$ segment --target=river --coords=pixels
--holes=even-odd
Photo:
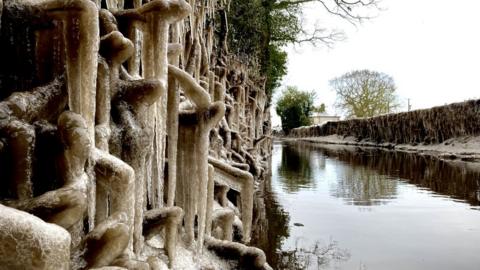
[[[275,142],[273,149],[271,175],[260,189],[256,204],[253,244],[263,249],[266,253],[268,261],[274,269],[348,269],[391,270],[399,269],[480,270],[480,171],[471,169],[468,162],[445,162],[429,156],[373,149],[332,146],[321,146],[302,143]]]

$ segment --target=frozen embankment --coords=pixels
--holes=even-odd
[[[412,151],[452,159],[461,159],[467,161],[480,161],[480,100],[471,100],[469,101],[415,111],[384,115],[377,117],[330,122],[320,126],[314,126],[300,127],[292,130],[286,140],[291,139],[328,144],[342,144],[362,146],[380,147],[404,151]]]

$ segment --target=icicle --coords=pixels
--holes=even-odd
[[[59,0],[52,0],[38,4],[40,9],[58,13],[60,9],[65,23],[63,31],[65,41],[67,58],[66,59],[68,98],[69,96],[69,106],[71,110],[85,117],[92,141],[94,141],[95,102],[96,77],[97,69],[97,57],[99,41],[98,11],[96,5],[92,2],[88,0],[75,0],[67,2]]]
[[[198,181],[197,192],[198,196],[196,201],[197,205],[198,223],[198,233],[197,252],[201,252],[203,248],[206,218],[207,197],[208,185],[208,149],[209,145],[208,136],[213,125],[209,127],[210,123],[206,122],[206,123],[199,122],[198,139],[196,143],[197,172],[199,177]],[[223,115],[215,117],[219,120]],[[215,125],[218,121],[214,123]]]
[[[139,251],[143,244],[141,229],[141,224],[143,219],[142,212],[145,205],[143,196],[145,187],[147,181],[146,177],[153,172],[156,178],[152,183],[156,184],[157,192],[162,192],[160,184],[163,183],[163,178],[166,119],[166,97],[161,93],[166,93],[167,85],[167,80],[168,60],[167,56],[168,50],[168,33],[169,25],[183,18],[189,14],[191,10],[190,6],[183,0],[179,0],[166,3],[163,1],[152,1],[138,8],[138,12],[146,18],[146,22],[143,28],[144,39],[143,46],[142,64],[143,76],[147,79],[155,79],[159,81],[159,94],[154,105],[147,109],[147,112],[140,117],[146,128],[154,131],[155,148],[149,148],[144,164],[152,164],[143,168],[143,172],[140,179],[137,184],[137,205],[141,208],[137,210],[135,226],[136,250]],[[163,204],[160,200],[157,205]],[[154,158],[156,163],[151,163]]]
[[[195,14],[197,9],[196,6],[196,0],[189,0],[189,3],[192,8],[193,12],[190,14],[189,18],[190,28],[192,35],[192,37],[195,37],[196,35],[195,18],[196,18]]]
[[[161,188],[162,183],[160,183],[158,167],[159,165],[159,157],[157,151],[154,150],[158,148],[159,137],[160,135],[158,131],[158,124],[156,120],[153,124],[153,143],[149,155],[146,156],[147,164],[145,179],[145,183],[146,197],[148,200],[147,204],[152,207],[156,207],[157,203],[157,192],[159,192]],[[147,208],[145,206],[145,211]]]
[[[177,153],[178,157],[177,160],[179,169],[177,175],[176,200],[177,205],[181,207],[185,211],[184,221],[185,219],[186,244],[191,245],[194,237],[193,226],[195,213],[192,202],[194,197],[197,192],[194,188],[199,186],[196,184],[197,180],[196,165],[194,153],[195,147],[195,127],[188,126],[182,127],[181,123],[182,113],[180,113],[179,134],[179,141],[182,141],[178,148]]]
[[[177,82],[169,75],[168,83],[167,118],[168,150],[168,183],[167,206],[171,207],[174,205],[176,185],[177,181],[177,156],[178,134],[178,121],[179,91]],[[179,66],[179,58],[178,54],[180,53],[182,48],[180,44],[180,46],[169,46],[169,50],[172,49],[171,54],[169,54],[170,62],[171,65],[175,66]],[[179,34],[178,23],[173,26],[172,33],[172,40],[175,42],[179,41]]]
[[[108,66],[106,62],[103,58],[100,58],[98,63],[97,82],[96,107],[98,108],[97,110],[95,122],[96,122],[95,131],[95,143],[96,147],[104,151],[108,151],[108,143],[110,135],[110,127],[109,127],[111,99],[110,92],[110,74]]]
[[[133,192],[135,184],[135,173],[131,167],[121,160],[103,151],[95,149],[93,155],[95,163],[95,170],[97,181],[105,190],[108,190],[110,202],[108,211],[109,215],[106,220],[112,219],[117,215],[125,215],[125,220],[121,221],[126,224],[128,229],[126,235],[128,239],[129,247],[129,251],[132,251],[133,239],[134,208],[132,207],[135,201],[134,192]],[[98,223],[103,222],[103,220],[99,220]],[[118,223],[121,220],[117,220]]]
[[[190,12],[190,7],[182,0],[165,7],[159,2],[144,5],[141,12],[146,14],[147,20],[147,37],[145,41],[145,49],[146,53],[144,66],[146,78],[154,78],[159,80],[162,89],[167,89],[168,71],[168,30],[170,24],[179,20],[185,16]],[[161,95],[154,108],[152,108],[148,114],[153,115],[147,118],[153,119],[153,122],[155,143],[152,156],[155,156],[156,161],[153,165],[155,178],[154,182],[157,190],[158,201],[156,207],[163,205],[163,185],[162,187],[164,172],[165,141],[166,129],[167,107],[167,96]]]
[[[65,248],[53,256],[60,256],[72,246],[73,268],[90,268],[116,265],[130,269],[167,267],[161,261],[145,253],[144,237],[164,235],[164,246],[171,268],[175,260],[178,229],[183,220],[187,245],[191,245],[197,255],[202,252],[204,243],[214,250],[219,246],[233,249],[241,258],[251,258],[262,267],[269,269],[262,261],[262,254],[243,245],[219,244],[210,238],[212,234],[224,239],[231,241],[233,226],[241,228],[244,243],[249,241],[252,219],[253,176],[245,171],[262,172],[256,164],[259,159],[251,152],[261,145],[265,113],[263,96],[249,97],[257,88],[248,78],[245,68],[228,50],[225,40],[215,40],[214,20],[221,4],[225,9],[230,1],[206,0],[188,0],[191,6],[184,0],[127,1],[128,9],[124,10],[125,0],[106,0],[107,9],[101,9],[101,0],[60,0],[20,1],[26,8],[24,13],[34,11],[39,24],[15,34],[10,12],[1,13],[4,0],[0,0],[0,22],[8,21],[10,25],[1,25],[6,38],[12,32],[14,38],[5,40],[8,46],[19,45],[27,55],[19,56],[23,62],[32,58],[34,76],[30,79],[23,72],[15,84],[29,91],[11,96],[19,103],[11,105],[8,98],[0,101],[0,111],[8,103],[5,112],[12,118],[1,128],[4,136],[0,142],[0,150],[6,145],[11,148],[12,158],[21,164],[12,169],[19,199],[10,202],[20,209],[35,212],[35,205],[55,205],[67,202],[66,207],[59,207],[61,215],[54,209],[51,215],[40,214],[44,220],[56,223],[68,229],[71,235]],[[54,181],[65,180],[65,186],[45,192],[33,198],[30,178],[34,175],[35,160],[41,160],[35,148],[47,136],[55,137],[55,122],[60,116],[57,128],[62,138],[70,136],[76,140],[77,147],[65,145],[65,152],[58,172],[48,174],[64,173],[67,177],[57,177]],[[230,181],[223,191],[221,202],[227,209],[214,210],[215,181],[222,175]],[[239,193],[239,210],[232,206],[225,194],[230,187]],[[58,79],[41,89],[28,89],[33,83],[46,83],[65,74],[65,83]],[[165,182],[166,151],[168,155],[168,188]],[[84,214],[88,213],[88,228],[82,229]],[[230,163],[219,161],[220,165],[209,159],[209,154]],[[62,268],[48,258],[47,267]],[[53,200],[66,194],[69,199]],[[58,260],[69,263],[70,257]],[[224,117],[227,106],[229,114]],[[37,102],[28,102],[33,97]]]
[[[212,214],[213,210],[214,192],[214,168],[213,166],[209,164],[208,167],[208,178],[207,197],[206,218],[205,233],[206,237],[207,237],[211,236],[212,228]]]
[[[212,71],[208,71],[208,75],[209,89],[210,98],[213,100],[214,100],[215,92],[215,73]]]
[[[129,24],[128,33],[128,37],[133,43],[135,47],[135,49],[134,53],[132,57],[128,59],[128,72],[134,77],[139,77],[140,75],[140,70],[141,50],[143,42],[143,37],[142,32],[138,30],[135,22]]]
[[[201,251],[203,246],[203,239],[205,231],[208,182],[208,165],[207,161],[208,153],[208,138],[210,131],[224,115],[225,109],[223,102],[213,103],[207,110],[199,110],[192,112],[185,112],[180,114],[180,122],[179,134],[185,143],[179,145],[178,156],[179,154],[178,163],[179,172],[178,179],[179,183],[177,193],[180,205],[185,210],[185,229],[187,236],[187,244],[192,243],[194,234],[193,229],[194,216],[198,214],[198,232],[197,251]],[[190,174],[193,171],[197,173],[194,175]],[[196,153],[195,156],[190,153]],[[194,81],[191,78],[190,82]]]
[[[225,90],[224,86],[220,83],[219,82],[215,82],[214,89],[214,101],[219,101],[223,103],[225,102]]]

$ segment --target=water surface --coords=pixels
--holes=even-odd
[[[276,269],[370,269],[374,270],[397,269],[433,269],[437,270],[480,269],[480,194],[479,187],[480,175],[478,171],[470,170],[468,163],[450,163],[426,156],[380,150],[339,147],[321,147],[298,143],[276,143],[273,150],[271,179],[267,179],[257,201],[254,244],[265,250],[270,264]]]

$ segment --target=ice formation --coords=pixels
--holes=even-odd
[[[0,179],[0,269],[26,268],[31,269],[164,269],[181,265],[177,252],[185,247],[195,258],[212,251],[250,269],[269,269],[263,251],[247,246],[251,238],[255,182],[262,178],[268,166],[266,160],[271,148],[269,110],[264,89],[264,80],[250,71],[242,58],[227,52],[225,11],[230,1],[160,0],[147,1],[133,0],[0,0]]]

